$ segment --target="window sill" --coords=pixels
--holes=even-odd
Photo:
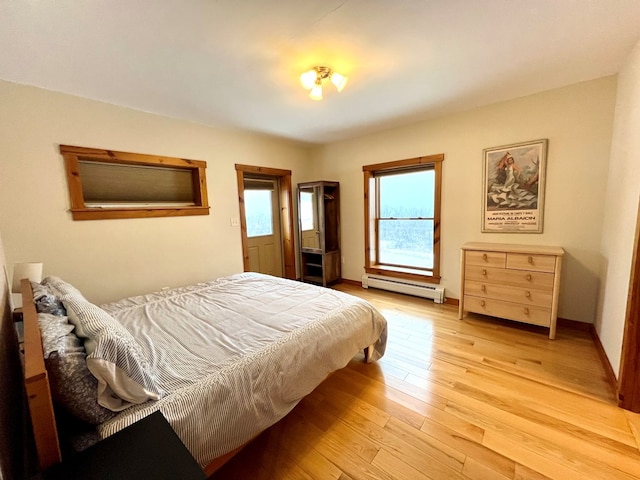
[[[366,273],[370,274],[393,277],[435,284],[439,284],[441,278],[420,270],[400,267],[394,267],[383,265],[375,265],[370,267],[365,267]]]
[[[71,209],[72,216],[74,220],[118,219],[131,218],[141,218],[164,217],[178,216],[209,215],[209,207],[197,206],[182,207],[180,206],[172,207],[157,207],[135,208],[97,208]]]

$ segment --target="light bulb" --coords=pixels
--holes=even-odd
[[[322,86],[320,82],[318,80],[311,89],[309,95],[310,98],[314,100],[322,100]]]
[[[346,85],[348,80],[348,77],[342,75],[336,72],[334,72],[331,76],[331,81],[335,86],[337,88],[338,92],[342,91]]]
[[[313,88],[315,84],[317,77],[317,72],[313,69],[308,71],[301,74],[300,79],[302,85],[305,89],[309,90]]]

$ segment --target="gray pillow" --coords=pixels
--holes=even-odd
[[[47,313],[55,315],[66,316],[66,311],[61,301],[54,295],[49,287],[35,282],[31,282],[35,306],[38,313]]]
[[[86,355],[82,341],[72,331],[74,327],[67,322],[67,317],[39,313],[38,318],[42,334],[43,348],[45,352],[45,364],[49,375],[52,397],[55,403],[76,418],[93,425],[99,424],[113,417],[115,413],[99,405],[97,401],[97,395],[98,381],[87,368]]]
[[[42,341],[44,358],[48,359],[51,353],[61,351],[59,352],[64,353],[66,346],[64,338],[74,330],[74,326],[69,324],[66,316],[61,316],[45,313],[38,313],[38,320]]]

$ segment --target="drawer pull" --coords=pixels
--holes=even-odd
[[[486,269],[483,269],[482,271],[482,275],[485,276],[487,275],[487,273]]]
[[[526,280],[529,281],[533,280],[532,279],[532,275],[531,274],[527,274],[526,276]]]
[[[524,313],[525,315],[529,315],[529,310],[528,308],[524,308]]]
[[[530,291],[526,291],[525,295],[527,298],[531,298],[531,294]]]
[[[488,260],[488,257],[486,253],[483,253],[482,258],[485,262]]]
[[[528,257],[528,262],[529,264],[533,264],[534,263],[533,261],[533,257],[531,256]]]
[[[481,306],[484,307],[485,307],[486,303],[483,299],[480,303]]]
[[[482,285],[481,287],[481,291],[486,293],[487,287],[486,289],[486,285]]]

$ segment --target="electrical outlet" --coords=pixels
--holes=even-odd
[[[231,217],[230,220],[230,225],[233,227],[238,227],[240,223],[239,220],[239,218],[235,217]]]

